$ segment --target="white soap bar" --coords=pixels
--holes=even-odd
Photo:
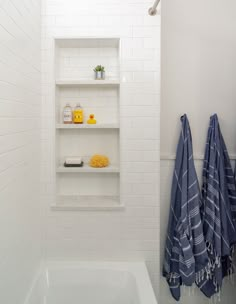
[[[66,157],[65,163],[69,165],[74,165],[83,163],[82,162],[82,158],[80,157],[68,157],[67,159]]]

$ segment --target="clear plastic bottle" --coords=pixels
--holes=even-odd
[[[72,107],[68,104],[66,104],[65,108],[64,106],[63,115],[63,120],[64,124],[72,124],[73,120],[73,114]]]
[[[83,110],[81,106],[79,105],[81,104],[77,104],[73,112],[73,120],[74,124],[83,124]]]

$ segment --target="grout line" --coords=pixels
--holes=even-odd
[[[176,155],[174,154],[164,155],[164,154],[160,156],[160,160],[174,160],[172,161],[176,160]],[[194,160],[204,160],[204,155],[200,154],[197,154],[193,156]],[[236,154],[229,154],[230,161],[231,160],[236,160]]]

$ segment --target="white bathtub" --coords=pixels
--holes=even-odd
[[[27,298],[25,304],[157,304],[151,285],[145,264],[142,262],[75,262],[71,263],[65,262],[49,262],[43,266],[36,278],[31,291]]]

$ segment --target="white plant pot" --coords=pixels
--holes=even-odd
[[[102,78],[102,72],[100,71],[96,71],[95,74],[95,79],[97,80],[101,80]]]
[[[101,76],[104,81],[105,77],[105,71],[101,72],[102,75]]]

